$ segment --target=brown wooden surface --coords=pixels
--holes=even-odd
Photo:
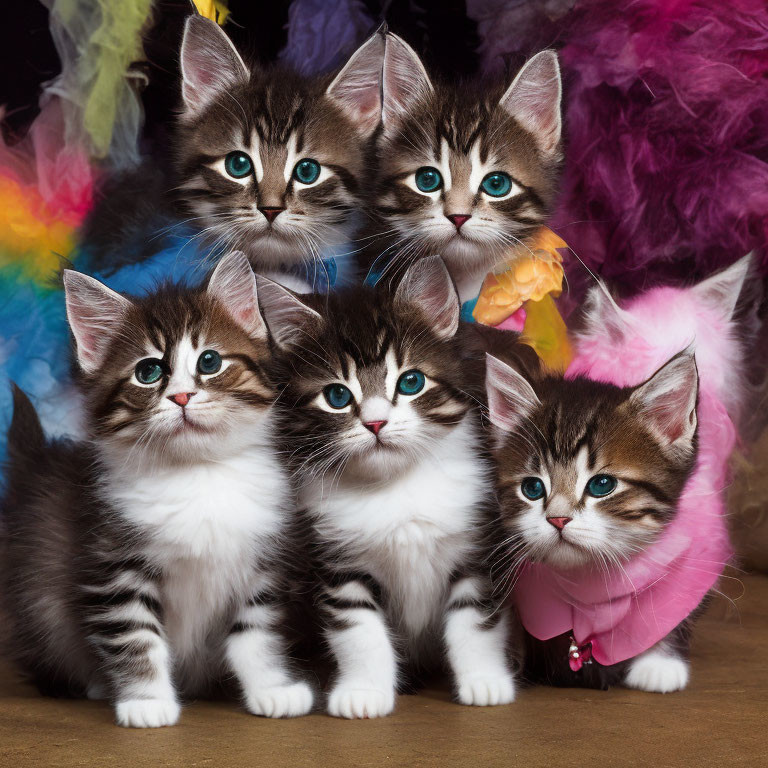
[[[699,625],[694,645],[692,683],[687,691],[663,696],[619,689],[608,692],[539,688],[522,689],[514,705],[494,708],[467,708],[450,702],[447,692],[436,690],[399,698],[396,714],[381,720],[347,722],[320,714],[289,721],[272,721],[247,715],[233,702],[197,702],[187,706],[177,727],[140,731],[113,726],[111,709],[106,703],[45,699],[28,685],[17,682],[8,666],[0,663],[0,765],[21,768],[28,766],[129,766],[136,768],[170,766],[240,766],[301,767],[429,766],[475,768],[502,766],[546,766],[550,768],[619,766],[692,767],[768,766],[768,578],[751,576],[723,587],[737,601],[735,610],[723,600],[716,601]]]

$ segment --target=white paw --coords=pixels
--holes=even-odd
[[[116,719],[118,724],[125,727],[146,728],[151,728],[174,725],[178,722],[181,710],[179,703],[174,700],[158,699],[131,699],[133,700],[118,701],[116,705]]]
[[[484,677],[466,677],[458,679],[458,700],[461,704],[477,706],[490,706],[508,704],[514,701],[515,695],[515,685],[513,677],[506,672],[499,675]]]
[[[373,718],[385,716],[394,710],[395,696],[394,690],[387,691],[350,685],[339,685],[331,692],[328,702],[328,713],[333,716],[351,719],[360,718]]]
[[[658,652],[648,652],[633,660],[625,680],[625,686],[649,692],[665,693],[685,689],[689,679],[689,664],[678,657],[668,655]]]
[[[303,681],[282,686],[253,690],[246,698],[246,707],[252,714],[274,718],[293,717],[305,715],[312,709],[314,699],[311,687]]]

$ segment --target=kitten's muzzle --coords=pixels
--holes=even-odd
[[[547,517],[546,521],[560,531],[562,531],[564,528],[572,519],[571,517]]]

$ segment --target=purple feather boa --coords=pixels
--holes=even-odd
[[[469,13],[478,21],[485,72],[499,72],[510,58],[522,58],[547,45],[559,46],[566,84],[565,104],[567,155],[563,194],[552,224],[587,266],[625,293],[634,293],[649,284],[693,281],[724,267],[768,240],[768,7],[763,0],[638,0],[618,4],[613,0],[528,0],[468,0]],[[568,270],[574,299],[578,299],[589,278],[573,257]]]

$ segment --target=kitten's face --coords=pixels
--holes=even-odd
[[[328,89],[288,72],[247,68],[218,26],[198,17],[189,18],[182,48],[183,91],[186,108],[178,129],[180,193],[196,222],[217,246],[244,250],[256,267],[269,268],[315,259],[324,249],[342,246],[349,240],[358,224],[356,218],[366,180],[364,157],[366,139],[379,120],[379,73],[383,44],[379,35],[361,48]]]
[[[148,297],[130,301],[82,275],[68,275],[67,288],[68,312],[77,343],[85,398],[95,439],[105,448],[128,458],[154,457],[158,461],[189,463],[230,455],[249,444],[268,411],[274,395],[266,380],[265,366],[270,358],[265,329],[259,317],[243,309],[250,279],[253,305],[256,312],[255,281],[245,258],[241,254],[239,265],[231,256],[220,263],[207,290],[164,288]],[[238,279],[246,291],[231,290]],[[231,311],[240,305],[241,321]]]
[[[470,407],[453,339],[458,323],[458,301],[442,264],[440,260],[437,290],[443,292],[442,305],[430,319],[418,309],[419,302],[403,299],[403,289],[394,298],[362,288],[337,296],[332,294],[322,308],[315,304],[318,314],[296,306],[292,330],[286,329],[279,368],[283,415],[281,432],[300,471],[313,477],[345,471],[364,480],[384,480],[416,463],[432,452],[434,445],[463,420]],[[274,306],[263,305],[272,329],[279,324],[273,320],[276,306],[292,299],[288,295],[268,297],[262,285],[260,295]]]
[[[388,36],[385,64],[383,116],[384,129],[379,141],[380,180],[377,189],[376,207],[386,230],[395,230],[399,257],[410,260],[427,254],[441,254],[451,270],[487,270],[544,222],[557,189],[560,159],[559,72],[555,55],[547,51],[532,60],[508,91],[492,91],[482,98],[458,88],[433,88],[414,53],[395,37]]]
[[[565,569],[588,565],[606,569],[625,561],[648,546],[674,516],[677,503],[693,465],[695,453],[695,424],[696,384],[695,365],[691,354],[688,360],[668,363],[679,368],[662,383],[649,379],[652,391],[622,389],[581,379],[568,381],[552,378],[537,382],[535,394],[528,384],[515,383],[524,397],[515,398],[516,416],[505,422],[505,396],[509,407],[509,389],[504,385],[492,392],[499,373],[509,381],[509,368],[498,361],[489,364],[489,405],[496,428],[503,425],[497,453],[499,490],[504,524],[511,538],[506,565],[529,559]]]

